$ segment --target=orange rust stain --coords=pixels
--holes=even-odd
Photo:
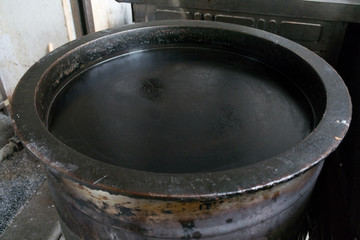
[[[102,199],[105,200],[109,200],[109,198],[105,196],[102,196]]]
[[[81,185],[79,185],[76,186],[78,189],[85,190],[85,187]]]
[[[280,193],[278,190],[277,193],[276,191],[272,198],[273,201],[277,201],[275,200],[279,197]]]

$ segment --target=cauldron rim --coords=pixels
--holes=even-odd
[[[107,191],[142,197],[187,198],[211,198],[263,189],[294,178],[316,165],[329,155],[339,144],[347,132],[351,118],[351,100],[345,85],[338,74],[320,57],[296,43],[276,35],[263,31],[243,26],[214,22],[175,20],[177,21],[158,21],[147,23],[139,23],[106,30],[85,36],[66,44],[47,55],[33,65],[26,73],[20,81],[14,93],[11,103],[13,124],[16,133],[28,150],[45,163],[50,170],[67,178],[73,179],[83,184]],[[326,91],[326,107],[323,117],[311,134],[294,147],[279,155],[245,167],[223,171],[191,174],[175,174],[148,172],[122,168],[92,159],[68,147],[53,136],[39,118],[35,95],[38,91],[38,82],[57,60],[73,50],[94,41],[99,41],[111,35],[115,35],[136,30],[158,28],[178,27],[211,28],[237,32],[270,41],[278,47],[285,48],[306,61],[314,70],[321,80]]]

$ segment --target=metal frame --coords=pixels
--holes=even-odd
[[[136,4],[144,4],[160,6],[169,6],[183,8],[191,8],[222,11],[233,12],[245,12],[259,14],[268,14],[282,16],[305,18],[315,18],[321,20],[341,21],[350,22],[360,22],[360,1],[354,0],[329,0],[325,1],[315,0],[274,0],[270,1],[258,0],[210,0],[199,0],[195,1],[191,0],[179,0],[175,1],[159,0],[116,0],[119,2],[126,2]]]
[[[85,24],[87,32],[85,33],[88,34],[94,32],[95,32],[94,22],[93,15],[92,11],[91,0],[80,0],[82,4],[83,10],[85,12],[83,12],[85,20]]]

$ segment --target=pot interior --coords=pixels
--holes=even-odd
[[[304,59],[291,51],[291,42],[284,40],[284,45],[277,39],[273,40],[265,33],[258,31],[253,35],[246,32],[215,28],[203,28],[195,26],[158,26],[110,33],[105,33],[85,44],[79,45],[55,61],[39,81],[35,97],[37,112],[44,125],[56,138],[74,150],[94,159],[118,167],[161,173],[180,173],[213,172],[244,167],[279,155],[294,147],[311,133],[322,118],[326,104],[326,95],[323,84],[316,72]]]
[[[93,66],[72,78],[66,86],[57,95],[51,107],[48,125],[53,135],[71,148],[97,160],[122,167],[146,171],[169,173],[189,173],[225,170],[249,165],[277,155],[296,145],[310,133],[314,127],[314,116],[311,103],[301,89],[290,79],[277,70],[263,63],[239,54],[228,51],[197,46],[165,47],[128,53]]]

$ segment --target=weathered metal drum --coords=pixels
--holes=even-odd
[[[62,46],[35,63],[19,82],[11,103],[15,131],[26,147],[48,167],[48,178],[66,239],[290,239],[297,234],[299,224],[324,160],[338,145],[345,136],[351,117],[351,103],[347,89],[338,74],[322,59],[310,51],[291,41],[263,31],[234,25],[211,22],[183,21],[164,21],[130,25],[89,35]]]

